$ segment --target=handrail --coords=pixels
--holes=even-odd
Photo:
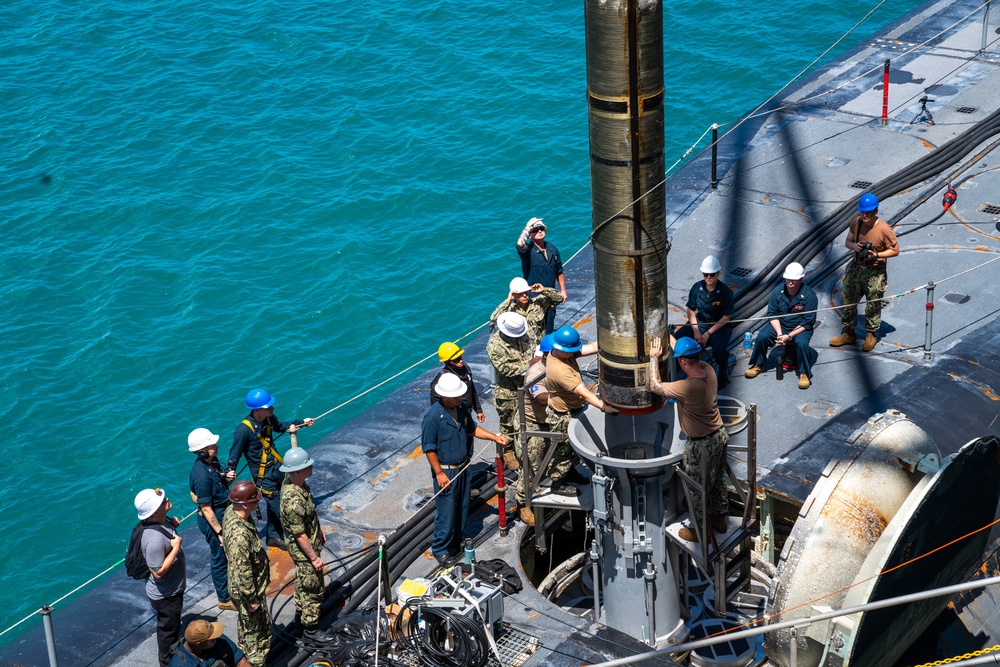
[[[1000,583],[1000,576],[993,577],[896,597],[818,614],[811,616],[733,632],[723,632],[708,638],[676,645],[623,658],[593,664],[586,667],[618,667],[634,664],[659,657],[690,651],[708,646],[756,636],[779,630],[801,627],[838,617],[865,612],[967,591]]]

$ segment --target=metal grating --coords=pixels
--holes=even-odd
[[[866,189],[872,186],[874,183],[867,181],[859,180],[851,183],[849,187],[859,189]]]
[[[989,214],[1000,214],[1000,205],[992,204],[984,204],[981,208],[982,211]]]
[[[978,109],[975,107],[963,106],[956,110],[958,113],[969,114],[973,113]]]
[[[497,664],[496,656],[492,655],[487,663],[487,667],[521,667],[541,646],[540,639],[509,626],[505,625],[502,632],[498,634],[496,638],[497,648],[503,663],[502,665]]]
[[[752,274],[752,270],[748,268],[739,266],[734,268],[729,271],[729,275],[738,278],[744,278]]]
[[[496,655],[489,651],[489,657],[485,667],[522,667],[533,654],[538,651],[541,646],[540,639],[504,624],[502,631],[494,637],[499,655],[502,663],[498,663]],[[397,661],[409,667],[422,667],[422,662],[416,653],[407,650],[395,656]]]

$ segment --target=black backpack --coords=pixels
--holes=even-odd
[[[146,529],[159,529],[165,536],[170,537],[169,533],[161,526],[157,525],[147,525],[140,521],[133,529],[127,550],[124,560],[125,569],[129,577],[139,580],[146,580],[150,575],[150,571],[142,551],[141,542],[142,535]]]

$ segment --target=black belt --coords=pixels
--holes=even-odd
[[[439,464],[443,470],[458,469],[466,466],[470,462],[467,460],[457,464]]]
[[[720,431],[724,428],[724,426],[716,429],[707,435],[695,438],[690,438],[688,439],[694,441],[697,440],[702,440],[707,439],[714,435]]]

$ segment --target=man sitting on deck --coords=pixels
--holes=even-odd
[[[794,346],[797,358],[799,378],[798,387],[806,390],[811,384],[811,368],[817,357],[816,351],[809,345],[815,324],[818,299],[813,289],[804,284],[804,268],[798,262],[791,262],[783,273],[784,283],[775,288],[770,297],[766,316],[773,318],[758,333],[750,360],[750,366],[745,373],[746,378],[753,379],[765,370],[767,352],[773,345]]]

